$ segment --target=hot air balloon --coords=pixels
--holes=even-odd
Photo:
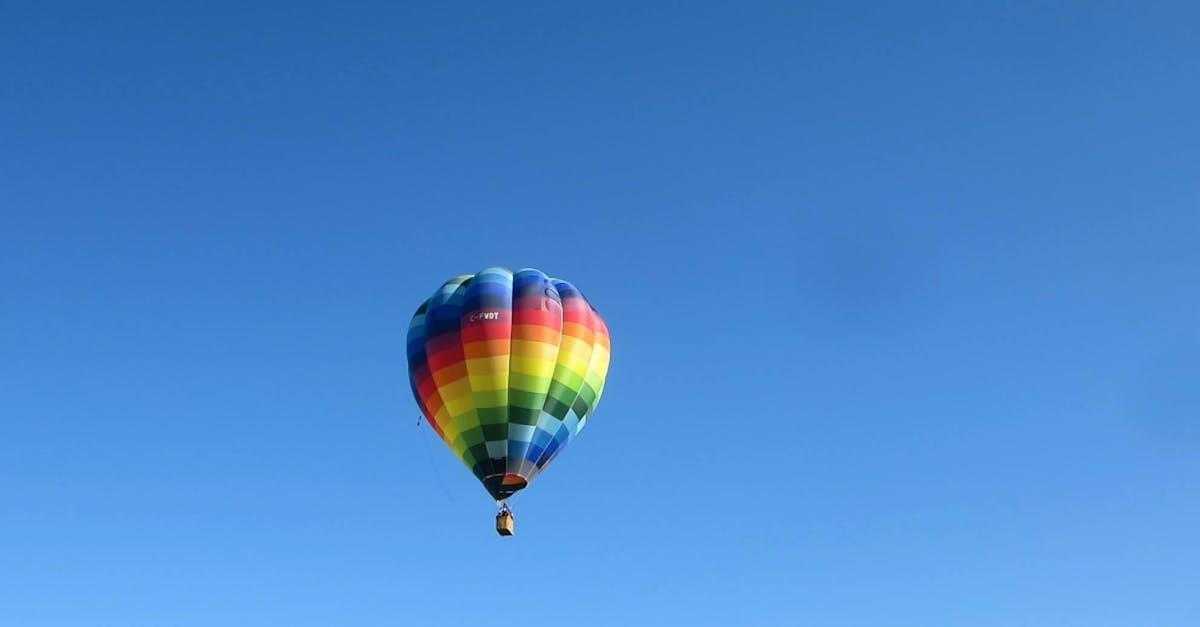
[[[477,478],[497,503],[496,529],[502,535],[512,535],[514,519],[506,500],[529,485],[583,429],[603,392],[611,351],[609,332],[602,318],[575,286],[534,269],[511,270],[493,266],[473,275],[460,275],[449,280],[416,310],[407,333],[407,353],[412,392],[428,424]]]

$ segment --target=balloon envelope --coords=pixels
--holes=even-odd
[[[407,341],[410,382],[415,397],[431,427],[499,502],[527,486],[579,433],[602,395],[611,349],[608,330],[602,318],[574,285],[533,269],[511,270],[493,266],[473,275],[454,276],[417,309],[410,324]]]

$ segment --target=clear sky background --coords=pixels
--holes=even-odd
[[[0,3],[0,625],[22,626],[768,625],[1187,626],[1200,624],[1200,64],[1195,3],[477,3],[46,3]],[[406,380],[404,336],[411,311],[447,277],[492,265],[533,266],[577,283],[608,319],[615,342],[608,390],[586,432],[516,503],[518,536],[496,538],[491,499],[418,417]]]

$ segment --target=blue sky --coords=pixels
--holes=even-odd
[[[611,3],[569,7],[559,3],[4,3],[0,11],[0,625],[14,625],[606,625],[1200,625],[1200,219],[1197,8],[1189,3]],[[517,501],[518,537],[502,540],[491,530],[492,502],[417,417],[406,381],[404,334],[410,312],[447,277],[495,264],[536,267],[576,282],[607,317],[615,342],[607,392],[586,433]]]

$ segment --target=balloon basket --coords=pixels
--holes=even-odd
[[[499,535],[504,536],[510,536],[514,535],[515,527],[515,520],[512,512],[505,507],[496,514],[496,530]]]

